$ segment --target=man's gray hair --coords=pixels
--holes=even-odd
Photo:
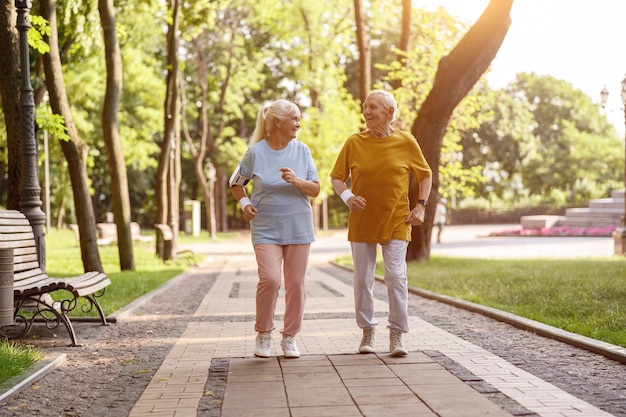
[[[393,108],[392,120],[390,121],[394,122],[397,118],[398,112],[398,106],[394,96],[390,93],[384,90],[373,90],[367,95],[378,95],[382,96],[383,102],[386,109]]]

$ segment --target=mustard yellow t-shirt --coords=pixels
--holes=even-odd
[[[374,138],[366,131],[351,135],[346,141],[329,176],[344,182],[350,177],[352,181],[352,192],[356,195],[364,197],[366,201],[366,208],[360,213],[350,212],[348,223],[348,240],[356,242],[368,242],[383,243],[394,239],[411,241],[411,225],[404,221],[409,212],[409,183],[410,173],[413,173],[418,181],[433,174],[415,138],[410,134],[396,129],[391,136],[384,138]]]

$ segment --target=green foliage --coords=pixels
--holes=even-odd
[[[48,24],[47,20],[37,15],[30,15],[31,27],[28,32],[28,42],[30,47],[34,49],[41,54],[48,53],[50,49],[48,44],[43,40],[44,36],[50,36],[51,30]]]
[[[11,378],[20,374],[26,370],[32,365],[42,358],[43,356],[40,350],[31,346],[19,344],[2,339],[0,342],[0,362],[3,366],[0,366],[0,385]]]
[[[49,132],[53,136],[60,140],[68,141],[70,138],[67,133],[67,129],[63,117],[57,114],[52,113],[49,108],[45,108],[39,107],[36,112],[36,123],[39,128]]]
[[[462,131],[463,164],[466,168],[483,164],[486,181],[477,186],[477,196],[491,200],[498,199],[509,205],[518,205],[532,196],[539,203],[561,206],[584,203],[590,199],[608,196],[612,189],[622,187],[621,175],[624,162],[621,141],[617,136],[615,130],[589,97],[566,82],[549,76],[522,73],[517,75],[517,80],[502,90],[488,94],[482,110],[490,116],[478,126]]]

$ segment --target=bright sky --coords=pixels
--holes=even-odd
[[[511,15],[512,22],[507,35],[492,65],[492,72],[487,76],[492,88],[499,88],[514,80],[516,72],[534,72],[540,75],[549,75],[567,81],[590,96],[594,102],[600,103],[600,92],[605,84],[609,93],[606,109],[609,119],[620,133],[624,133],[624,114],[621,99],[621,82],[626,74],[626,0],[514,0]],[[416,6],[431,9],[442,5],[452,15],[472,24],[478,19],[490,0],[413,0]]]

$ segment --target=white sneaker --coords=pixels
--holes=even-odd
[[[254,354],[255,356],[263,358],[270,358],[270,347],[272,339],[271,332],[258,332],[256,339],[256,346]]]
[[[375,328],[371,328],[363,329],[363,334],[361,342],[359,348],[358,352],[364,354],[374,353],[375,351],[374,344],[375,346]]]
[[[402,334],[398,332],[392,331],[390,333],[390,355],[393,357],[400,357],[408,355],[408,352],[403,345],[402,340]]]
[[[290,336],[284,336],[282,340],[281,345],[285,358],[300,358],[300,353],[297,347],[294,337]]]

